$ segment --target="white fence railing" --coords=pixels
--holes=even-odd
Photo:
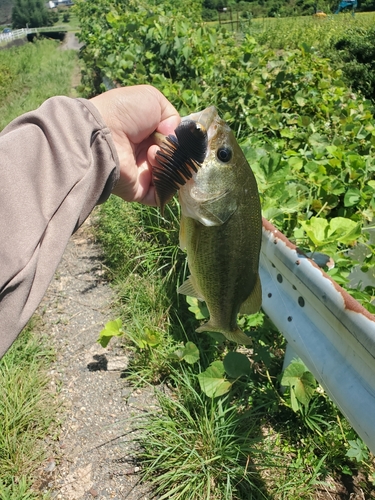
[[[8,33],[0,33],[0,42],[9,42],[16,39],[25,37],[29,34],[32,34],[42,32],[50,32],[67,31],[67,26],[50,26],[52,27],[30,28],[24,28],[12,31]]]

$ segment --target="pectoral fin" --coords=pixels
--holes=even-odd
[[[252,291],[246,300],[242,304],[239,312],[242,314],[254,314],[258,312],[261,306],[262,302],[262,292],[260,279],[258,273],[257,275],[255,285]]]
[[[205,300],[202,295],[199,291],[194,279],[193,276],[190,275],[178,289],[178,293],[197,298],[198,300],[203,301]]]

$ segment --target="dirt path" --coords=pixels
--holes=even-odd
[[[93,240],[89,221],[72,237],[56,274],[40,307],[44,318],[45,328],[57,353],[57,358],[51,370],[52,384],[57,390],[60,411],[58,417],[62,423],[57,442],[51,442],[50,455],[40,474],[39,489],[52,492],[52,498],[67,500],[90,499],[95,498],[99,500],[148,499],[146,489],[139,484],[138,469],[131,454],[135,446],[131,429],[131,419],[148,411],[152,395],[149,390],[134,390],[128,386],[121,374],[127,365],[128,359],[118,342],[104,349],[96,342],[99,332],[107,321],[114,318],[111,308],[113,293],[105,279],[98,245]]]
[[[61,46],[61,49],[66,50],[74,50],[78,51],[83,45],[79,40],[76,35],[75,32],[72,32],[68,31],[65,36],[64,40]]]

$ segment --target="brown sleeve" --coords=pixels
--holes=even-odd
[[[59,263],[70,236],[84,221],[96,205],[107,199],[119,176],[118,159],[109,129],[105,125],[95,107],[88,100],[63,97],[55,97],[46,101],[39,109],[19,117],[6,127],[0,135],[0,357],[4,354],[34,312],[42,298]]]

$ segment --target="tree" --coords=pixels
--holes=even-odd
[[[36,27],[45,26],[49,25],[49,18],[47,9],[46,9],[44,0],[15,0],[14,6],[12,12],[12,22],[13,28]]]

